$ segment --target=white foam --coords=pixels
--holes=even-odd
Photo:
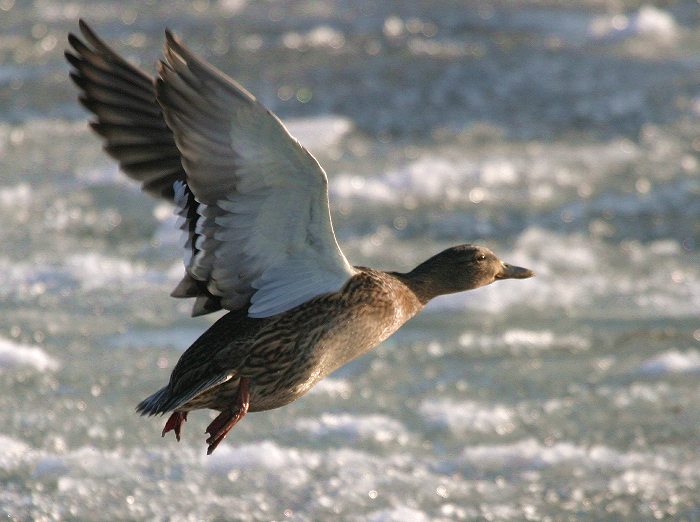
[[[594,18],[589,25],[589,33],[595,38],[627,38],[637,36],[650,38],[660,41],[672,41],[679,35],[679,28],[671,13],[651,5],[642,5],[638,11],[629,16],[620,14],[606,15]]]
[[[534,439],[530,438],[516,442],[499,445],[482,445],[465,448],[461,456],[462,462],[479,468],[492,469],[539,469],[572,462],[584,465],[617,468],[624,468],[636,465],[654,465],[662,468],[665,464],[664,458],[638,453],[622,453],[610,448],[603,446],[584,447],[570,442],[559,442],[549,445],[545,445]]]
[[[67,268],[82,284],[86,290],[109,286],[113,284],[124,284],[144,276],[147,271],[144,264],[115,257],[105,256],[94,252],[71,255],[66,261]]]
[[[75,174],[82,184],[86,186],[103,185],[117,185],[132,188],[135,192],[139,187],[119,170],[119,166],[115,163],[111,163],[103,166],[87,166],[83,168],[77,169]]]
[[[574,334],[559,335],[550,330],[532,330],[519,328],[507,330],[501,334],[489,335],[471,331],[465,332],[459,337],[459,344],[466,348],[477,348],[483,351],[488,351],[505,346],[513,353],[540,351],[556,348],[583,350],[590,348],[590,340],[582,336]]]
[[[565,142],[541,144],[535,143],[527,146],[473,145],[453,149],[446,147],[436,152],[423,152],[415,159],[371,177],[360,176],[353,172],[340,173],[330,177],[330,190],[333,197],[377,204],[404,204],[407,197],[414,205],[470,206],[476,203],[485,203],[532,209],[548,203],[562,201],[565,195],[575,196],[582,187],[591,192],[607,182],[609,172],[618,170],[639,159],[642,153],[638,147],[627,140],[616,139],[608,142],[579,144],[575,147]]]
[[[322,461],[322,455],[317,452],[281,446],[271,440],[263,440],[262,442],[242,445],[223,444],[217,448],[215,460],[203,454],[201,462],[203,466],[208,472],[226,476],[229,480],[234,481],[240,478],[244,480],[260,480],[269,488],[275,488],[274,483],[278,481],[284,481],[284,487],[300,488],[306,486],[311,479],[310,471],[318,467]]]
[[[139,448],[134,453],[126,454],[120,450],[104,450],[92,447],[84,446],[75,449],[67,450],[65,443],[60,436],[55,439],[57,448],[53,451],[42,449],[36,449],[22,441],[0,433],[0,469],[11,469],[29,465],[33,479],[40,480],[49,477],[59,479],[59,489],[63,480],[66,484],[79,482],[85,479],[126,478],[137,479],[137,463],[144,458],[143,453]]]
[[[38,455],[32,471],[32,478],[37,479],[58,478],[63,477],[70,472],[70,468],[65,459],[65,456],[47,454],[45,455]],[[61,486],[59,482],[59,489]]]
[[[382,415],[375,415],[361,416],[346,414],[334,414],[324,413],[318,418],[306,418],[298,419],[294,425],[296,430],[306,433],[316,438],[326,436],[340,436],[354,440],[360,439],[373,440],[381,443],[392,442],[405,443],[408,439],[408,434],[402,423],[392,418]]]
[[[448,399],[426,400],[420,406],[419,411],[430,424],[447,429],[457,434],[463,434],[469,432],[493,433],[504,434],[515,430],[516,416],[513,409],[500,404],[491,405],[474,401],[455,401]]]
[[[603,397],[610,398],[615,407],[622,409],[627,408],[635,404],[644,403],[658,404],[667,399],[672,393],[672,389],[668,383],[664,381],[654,382],[655,383],[639,382],[635,382],[624,388],[604,386],[599,387],[596,393]]]
[[[46,282],[41,280],[45,267],[39,267],[34,264],[17,262],[8,258],[0,257],[0,270],[3,274],[5,285],[0,286],[0,296],[20,295],[21,296],[42,294],[46,289]]]
[[[639,495],[643,498],[668,498],[670,489],[669,485],[668,474],[654,470],[627,470],[609,480],[608,487],[610,492],[615,495]]]
[[[634,18],[633,23],[639,34],[644,35],[648,35],[664,39],[672,39],[676,37],[678,33],[678,27],[672,15],[668,12],[651,5],[644,5],[639,10]]]
[[[298,118],[286,120],[285,124],[289,131],[298,141],[311,150],[321,152],[328,148],[337,146],[346,135],[351,132],[353,128],[353,124],[351,120],[345,117],[334,115],[324,115],[311,118]]]
[[[342,32],[327,25],[320,25],[309,31],[306,38],[309,45],[313,47],[329,47],[337,49],[343,46],[345,42],[345,37]]]
[[[0,469],[7,471],[11,470],[19,466],[28,458],[32,451],[29,445],[22,441],[0,433],[0,448],[3,448],[0,452]]]
[[[84,446],[59,456],[69,471],[69,474],[81,478],[86,477],[102,479],[113,477],[133,476],[136,471],[134,464],[137,459],[135,453],[128,456],[119,450],[104,450],[92,447]],[[52,457],[51,453],[47,456]]]
[[[50,144],[58,138],[70,137],[77,134],[86,133],[86,126],[83,120],[69,120],[53,118],[29,118],[20,125],[8,124],[0,124],[0,129],[8,129],[16,131],[20,133],[21,138],[12,138],[12,132],[9,133],[11,141],[15,144],[22,144],[28,141],[39,144]],[[0,134],[6,134],[0,130]]]
[[[0,188],[0,208],[7,208],[11,209],[27,207],[31,202],[33,191],[28,183],[19,183],[19,184],[12,186]]]
[[[694,350],[690,350],[683,352],[676,350],[671,350],[659,354],[642,362],[639,368],[639,372],[643,374],[656,376],[658,375],[688,373],[700,373],[700,351]]]
[[[8,339],[0,338],[0,371],[7,370],[11,370],[23,367],[32,367],[40,372],[51,371],[58,369],[59,364],[54,358],[50,356],[41,348],[36,346],[32,346],[16,343]]]
[[[409,193],[423,203],[439,201],[453,202],[460,201],[469,201],[469,190],[478,184],[479,168],[470,161],[463,161],[458,164],[450,160],[430,155],[426,155],[397,169],[372,178],[366,178],[350,174],[341,174],[333,177],[330,188],[334,197],[345,199],[362,199],[388,204],[400,204]],[[494,183],[500,178],[492,173],[488,176]],[[487,172],[494,171],[487,168]]]
[[[333,177],[330,183],[330,189],[333,199],[366,199],[375,202],[390,204],[395,204],[397,201],[397,194],[389,185],[385,180],[370,178],[347,174],[340,174]]]
[[[432,519],[423,511],[405,506],[401,506],[392,509],[388,509],[372,512],[368,514],[366,520],[369,522],[428,522]]]
[[[306,466],[313,467],[318,464],[319,457],[316,453],[304,451],[300,449],[282,447],[270,440],[263,440],[262,442],[250,444],[234,445],[224,444],[216,450],[217,459],[208,458],[204,460],[206,468],[213,472],[227,474],[234,470],[242,471],[251,469],[272,471]]]
[[[56,505],[69,510],[76,518],[105,518],[110,519],[167,517],[174,518],[185,509],[198,519],[216,518],[234,507],[256,518],[279,518],[287,507],[285,498],[293,498],[295,492],[316,488],[307,505],[298,507],[300,516],[336,505],[348,509],[348,503],[356,501],[358,495],[386,495],[392,505],[396,494],[391,488],[382,489],[387,483],[382,474],[388,469],[392,470],[391,480],[409,485],[413,483],[412,472],[418,469],[425,476],[432,477],[422,462],[412,462],[408,456],[386,456],[344,448],[319,451],[283,446],[269,440],[246,444],[224,442],[213,456],[206,456],[201,445],[165,444],[158,438],[153,440],[154,447],[146,448],[117,446],[114,450],[84,446],[69,450],[63,442],[52,450],[33,448],[20,440],[0,434],[0,470],[24,480],[42,484],[52,483],[51,491],[37,490],[33,505],[40,509]],[[25,512],[18,508],[24,505],[21,496],[2,491],[0,499],[15,512]],[[393,520],[392,516],[413,513],[405,510],[388,510],[382,514],[372,514],[379,520]],[[205,486],[213,479],[217,487]],[[199,500],[193,505],[191,498]]]
[[[226,12],[228,16],[237,13],[248,5],[248,0],[221,0],[216,4],[218,8]]]
[[[294,31],[288,32],[282,35],[282,42],[285,47],[292,49],[299,49],[307,47],[329,47],[333,49],[340,49],[345,43],[345,37],[342,32],[327,25],[320,25],[305,33],[301,33]]]
[[[480,44],[475,44],[453,39],[444,39],[438,40],[419,37],[413,37],[408,40],[407,45],[409,51],[414,54],[419,55],[426,55],[443,58],[454,59],[464,56],[468,56],[485,52],[483,48]]]
[[[0,257],[0,269],[5,276],[6,284],[0,290],[0,295],[8,295],[26,298],[43,294],[47,292],[58,292],[65,288],[93,291],[105,288],[116,290],[131,290],[149,287],[163,288],[164,291],[182,277],[181,263],[177,270],[164,270],[148,267],[144,262],[132,261],[114,256],[108,256],[95,252],[87,252],[72,255],[62,259],[61,263],[47,263],[32,261],[16,261]]]
[[[174,254],[180,254],[184,244],[183,233],[179,228],[177,218],[173,212],[173,206],[168,204],[160,204],[154,208],[153,215],[159,222],[153,237],[152,241],[161,247],[166,248]],[[182,269],[182,260],[178,264]]]
[[[150,268],[143,262],[137,260],[133,261],[113,256],[107,256],[94,252],[87,252],[73,255],[67,258],[64,267],[59,268],[75,279],[83,288],[88,291],[106,287],[119,288],[137,288],[151,284],[171,284],[179,276],[168,271],[164,272]]]
[[[341,378],[330,377],[322,380],[313,387],[309,392],[311,394],[326,394],[335,397],[339,397],[347,400],[352,395],[352,386],[349,381]]]
[[[183,351],[189,347],[202,333],[203,329],[197,325],[188,327],[185,322],[182,327],[172,327],[165,330],[161,329],[150,330],[136,329],[118,333],[112,337],[108,338],[109,346],[121,348],[127,347],[147,347],[152,348],[156,347],[165,348],[169,348],[173,347],[178,350]]]
[[[175,229],[177,229],[176,223],[177,219],[176,209],[171,203],[161,202],[156,205],[153,209],[153,214],[154,218],[160,222],[166,222],[170,225]]]

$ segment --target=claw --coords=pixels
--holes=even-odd
[[[207,454],[211,455],[221,441],[227,436],[229,431],[246,415],[249,405],[249,378],[242,377],[240,381],[237,400],[235,406],[231,409],[222,411],[212,422],[207,428],[205,432],[210,435],[205,442],[208,444]]]
[[[180,434],[182,425],[187,419],[187,412],[175,411],[168,419],[162,433],[163,438],[167,432],[174,430],[176,438],[179,443],[180,439]]]

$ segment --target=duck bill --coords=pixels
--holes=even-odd
[[[494,278],[498,280],[503,279],[524,279],[532,277],[535,275],[534,272],[526,268],[521,267],[508,264],[504,263],[502,268],[500,272]]]

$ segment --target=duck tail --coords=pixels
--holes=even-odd
[[[178,410],[185,405],[195,397],[211,389],[212,388],[230,380],[236,376],[236,372],[225,371],[215,375],[209,381],[204,381],[184,392],[177,395],[173,395],[169,385],[162,388],[138,404],[136,411],[143,415],[152,416]],[[185,411],[189,409],[185,407]]]
[[[150,396],[139,403],[136,408],[136,411],[145,416],[146,415],[152,416],[158,414],[162,414],[169,410],[168,405],[170,402],[170,394],[169,387],[165,386]]]

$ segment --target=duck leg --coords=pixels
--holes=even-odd
[[[206,442],[208,445],[207,454],[210,455],[227,435],[230,430],[245,416],[248,410],[250,397],[249,392],[249,379],[241,376],[240,380],[237,399],[233,407],[222,411],[212,422],[207,428],[205,432],[210,435]]]
[[[187,412],[175,411],[168,419],[162,433],[163,438],[168,431],[174,430],[176,438],[179,443],[180,439],[180,434],[182,425],[187,419]]]

